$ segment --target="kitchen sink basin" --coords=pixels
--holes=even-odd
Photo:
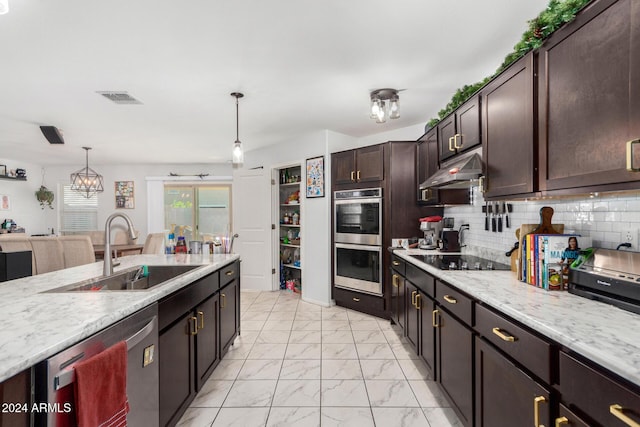
[[[69,285],[47,291],[53,293],[81,291],[130,291],[145,290],[161,284],[169,280],[200,267],[202,267],[197,265],[181,265],[155,266],[152,265],[148,266],[138,266],[129,268],[115,273],[111,276],[107,277],[102,276],[89,279]]]

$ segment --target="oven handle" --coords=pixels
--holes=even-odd
[[[377,197],[375,198],[364,198],[342,199],[338,199],[334,200],[334,205],[353,204],[374,203],[381,203],[382,201],[382,197]]]
[[[358,244],[333,243],[337,249],[338,248],[349,249],[362,250],[366,250],[368,251],[381,253],[383,247],[379,246],[364,245]]]

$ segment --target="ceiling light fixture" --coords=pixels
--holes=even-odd
[[[236,98],[236,139],[234,145],[232,163],[237,165],[242,164],[244,159],[243,152],[239,138],[239,104],[238,99],[244,97],[244,94],[238,92],[234,92],[230,95]]]
[[[86,167],[71,174],[71,189],[82,193],[87,199],[92,197],[93,195],[104,191],[103,182],[103,177],[88,166],[88,153],[91,147],[82,147],[86,152]]]
[[[391,119],[396,119],[400,117],[399,106],[399,96],[398,94],[399,90],[387,88],[383,89],[379,89],[375,90],[370,93],[370,99],[371,103],[370,108],[371,113],[370,118],[375,119],[377,123],[385,123],[387,117]]]
[[[9,11],[9,5],[8,0],[0,0],[0,15],[3,15],[8,13]]]

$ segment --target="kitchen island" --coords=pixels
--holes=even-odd
[[[5,380],[111,325],[133,313],[175,292],[201,278],[239,259],[238,254],[206,255],[139,255],[120,258],[121,265],[115,268],[115,272],[138,265],[198,265],[202,266],[147,290],[121,291],[44,293],[50,290],[102,275],[102,263],[99,262],[7,282],[0,283],[0,382]]]

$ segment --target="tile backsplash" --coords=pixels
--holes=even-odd
[[[614,249],[623,241],[623,233],[627,230],[633,230],[637,234],[640,229],[640,191],[634,192],[598,194],[592,197],[541,199],[522,201],[512,201],[513,211],[510,215],[511,228],[503,228],[502,232],[485,231],[485,214],[481,211],[485,201],[479,193],[474,198],[474,204],[470,205],[445,207],[445,216],[455,218],[455,229],[459,228],[461,224],[470,224],[470,230],[464,231],[461,239],[462,243],[467,245],[467,250],[475,252],[482,248],[481,252],[495,252],[497,260],[502,252],[503,262],[508,261],[503,253],[510,249],[517,240],[514,232],[522,224],[536,224],[540,222],[540,209],[547,205],[554,209],[552,224],[561,223],[565,225],[565,232],[575,232],[592,238],[593,246]],[[639,247],[633,247],[629,250],[640,251]]]

